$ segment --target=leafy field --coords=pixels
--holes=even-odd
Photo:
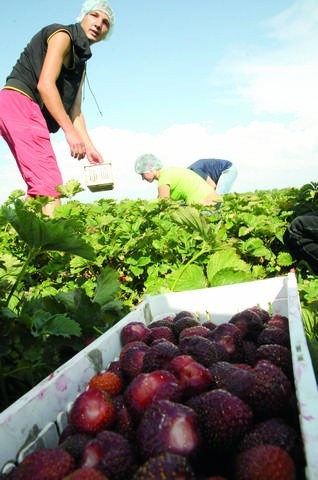
[[[73,196],[79,187],[72,181],[62,192],[69,199],[56,212],[54,219],[43,218],[39,212],[41,205],[36,200],[25,204],[21,199],[21,192],[14,192],[0,210],[0,311],[1,315],[0,376],[0,409],[4,409],[42,379],[118,321],[140,302],[145,295],[231,284],[287,274],[295,265],[282,240],[285,229],[292,218],[307,211],[318,209],[317,184],[313,183],[297,188],[240,194],[227,194],[219,208],[197,206],[189,208],[167,200],[157,201],[101,200],[88,204],[79,203]],[[316,365],[318,334],[318,278],[312,275],[306,264],[300,263],[296,270],[305,328],[313,360]]]

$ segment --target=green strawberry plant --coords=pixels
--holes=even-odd
[[[35,384],[75,353],[85,346],[84,340],[91,339],[106,330],[123,316],[122,305],[117,299],[119,285],[117,274],[109,267],[101,270],[95,282],[93,295],[89,295],[72,281],[65,293],[54,285],[53,269],[48,267],[51,252],[59,252],[63,257],[64,266],[69,259],[69,255],[74,255],[92,262],[95,258],[94,249],[78,233],[75,228],[78,224],[71,220],[46,219],[34,212],[17,198],[13,207],[3,206],[0,212],[0,221],[5,233],[2,248],[5,253],[1,256],[0,273],[0,290],[2,294],[0,304],[2,343],[0,351],[0,376],[1,406],[6,406],[11,400]],[[33,288],[40,281],[41,288]]]
[[[54,218],[45,218],[39,213],[45,199],[25,203],[20,200],[21,192],[14,192],[0,210],[0,304],[2,343],[0,350],[0,384],[3,408],[91,341],[110,327],[143,300],[145,295],[196,289],[285,275],[296,265],[283,243],[283,234],[290,220],[304,211],[317,209],[317,184],[311,183],[299,189],[287,189],[224,195],[223,201],[217,208],[200,206],[187,207],[166,199],[150,201],[101,199],[87,204],[76,201],[73,197],[80,190],[76,181],[63,186],[61,193],[68,200],[55,211]],[[312,275],[306,265],[297,265],[297,276],[307,336],[314,359],[318,341],[317,322],[317,278]]]

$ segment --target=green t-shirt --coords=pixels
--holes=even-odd
[[[205,197],[213,192],[212,187],[196,173],[189,169],[180,167],[168,167],[160,170],[158,182],[158,186],[165,185],[170,185],[170,198],[175,201],[182,200],[189,204],[202,202]]]

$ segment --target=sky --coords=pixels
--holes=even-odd
[[[111,162],[114,181],[114,190],[92,194],[85,185],[84,170],[87,160],[77,161],[70,156],[69,148],[61,131],[51,137],[64,182],[75,178],[85,190],[74,198],[80,201],[92,202],[101,198],[126,199],[149,199],[157,196],[157,185],[144,182],[134,171],[135,158],[144,153],[153,153],[161,159],[165,166],[187,166],[199,158],[221,158],[230,160],[237,165],[238,176],[232,190],[241,193],[264,189],[299,187],[318,178],[318,0],[225,0],[221,2],[213,0],[113,0],[111,4],[116,16],[114,31],[108,40],[92,46],[93,57],[88,61],[82,108],[90,136],[106,162]],[[33,0],[28,3],[16,0],[13,8],[7,1],[1,5],[2,25],[1,32],[0,81],[2,85],[27,42],[42,27],[51,23],[69,24],[75,22],[82,4],[74,0],[48,2]],[[1,174],[0,205],[16,189],[27,190],[5,141],[0,137],[0,158]]]

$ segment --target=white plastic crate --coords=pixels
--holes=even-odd
[[[9,471],[13,463],[21,461],[29,452],[41,447],[53,447],[57,445],[59,434],[67,422],[67,410],[78,394],[85,389],[87,382],[96,372],[105,367],[118,356],[121,348],[120,333],[123,326],[132,321],[141,321],[147,324],[166,315],[184,310],[196,312],[202,322],[208,318],[218,324],[228,321],[236,313],[246,308],[256,305],[273,312],[288,316],[289,320],[294,373],[300,414],[300,421],[307,463],[306,472],[307,480],[318,480],[318,395],[317,386],[303,327],[297,285],[295,275],[291,273],[287,276],[227,286],[148,297],[133,311],[125,317],[112,328],[79,353],[0,414],[0,471]]]
[[[86,184],[90,191],[95,192],[108,190],[112,190],[114,187],[113,177],[112,170],[112,163],[104,163],[99,165],[88,165],[84,167],[85,180]]]

